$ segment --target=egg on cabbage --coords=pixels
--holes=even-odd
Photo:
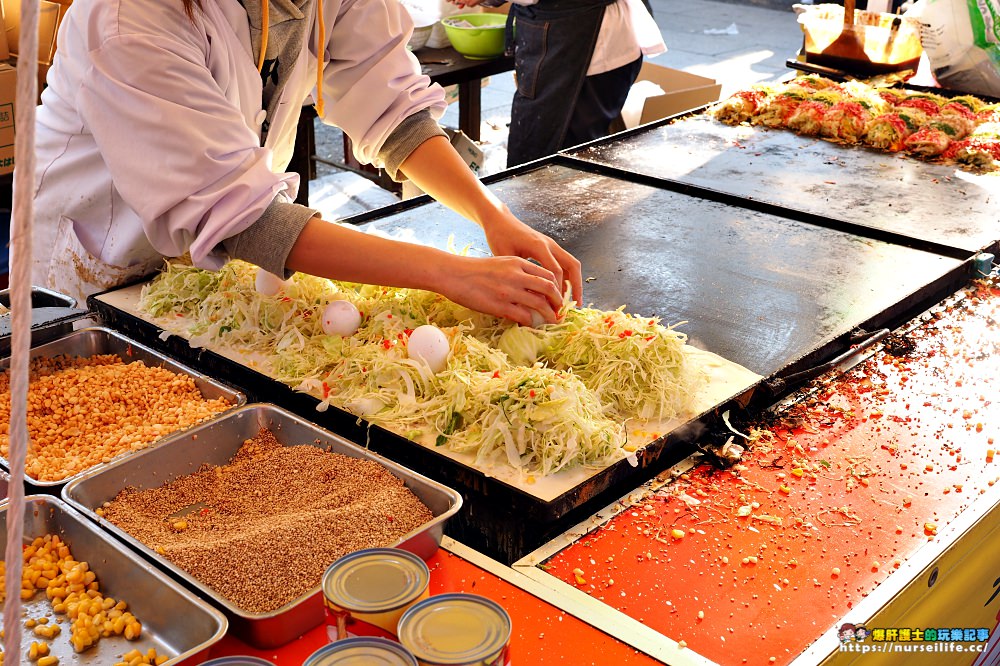
[[[360,326],[362,319],[361,313],[354,304],[346,300],[335,300],[325,307],[322,314],[322,325],[324,333],[328,335],[350,336],[354,334]]]
[[[437,326],[427,324],[418,327],[410,334],[407,344],[408,358],[422,360],[435,374],[444,370],[447,365],[447,359],[450,352],[450,346],[448,338]]]

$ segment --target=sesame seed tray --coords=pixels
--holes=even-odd
[[[267,428],[282,447],[303,445],[317,447],[352,458],[377,463],[403,483],[430,511],[432,518],[390,543],[380,545],[397,547],[427,559],[438,549],[446,521],[458,511],[462,503],[462,496],[455,491],[386,459],[276,406],[265,404],[250,404],[234,410],[220,418],[195,426],[161,446],[150,448],[77,478],[63,488],[62,495],[66,501],[218,607],[227,615],[234,635],[259,648],[270,648],[286,643],[325,620],[319,580],[302,594],[270,612],[252,612],[240,607],[152,548],[97,513],[127,488],[138,490],[158,489],[178,479],[197,473],[208,465],[218,468],[228,465],[246,441],[257,437],[262,428]],[[293,521],[287,507],[276,506],[274,510],[275,521]],[[181,517],[189,524],[198,509],[219,510],[194,504]],[[250,578],[250,567],[237,562],[232,575]],[[249,561],[255,555],[237,547],[231,546],[236,558]],[[319,532],[304,529],[300,540],[312,541]],[[270,537],[262,535],[257,550],[262,551],[270,545]],[[287,576],[290,572],[274,569],[273,576]],[[222,500],[227,503],[239,499],[227,497]]]
[[[24,505],[24,545],[29,545],[35,538],[53,534],[65,542],[75,560],[90,563],[101,593],[117,600],[125,601],[143,627],[137,640],[127,640],[122,636],[105,637],[83,652],[77,653],[71,643],[72,629],[67,615],[55,612],[44,590],[37,590],[33,598],[23,603],[24,619],[49,618],[45,621],[62,629],[53,638],[41,639],[30,629],[22,627],[21,655],[26,655],[32,642],[48,642],[50,654],[59,657],[59,663],[105,665],[121,661],[121,656],[137,648],[144,654],[151,648],[159,655],[169,656],[165,664],[198,663],[208,656],[208,648],[223,637],[227,629],[227,621],[223,614],[144,561],[57,498],[49,496],[27,496]],[[0,543],[5,549],[8,506],[5,500],[0,511]]]
[[[31,361],[67,356],[73,358],[86,358],[102,355],[118,356],[126,365],[140,360],[146,367],[166,370],[171,375],[185,375],[191,377],[197,390],[205,401],[223,399],[229,403],[229,409],[243,405],[247,401],[244,394],[139,343],[109,329],[96,327],[74,331],[56,340],[31,348]],[[104,465],[107,460],[57,480],[39,479],[40,474],[25,473],[25,478],[30,490],[57,493],[61,486],[85,472]],[[132,400],[123,387],[103,385],[98,381],[91,381],[86,384],[86,392],[95,392],[102,389],[116,390],[121,394],[111,400],[120,404],[127,399]],[[147,445],[157,446],[173,434],[184,430],[175,430],[167,432]],[[65,453],[66,458],[79,455],[82,444],[75,440],[74,451]],[[10,358],[0,359],[0,371],[6,372],[10,364]],[[64,425],[52,414],[40,418],[47,419],[57,426]],[[105,416],[101,414],[90,414],[87,418],[92,423]],[[5,457],[0,457],[3,468],[9,470],[9,462]],[[115,457],[134,455],[135,451],[125,450]],[[137,408],[134,403],[129,403],[128,410],[133,411]],[[40,445],[34,434],[35,446]],[[70,435],[66,435],[68,441],[74,441]]]

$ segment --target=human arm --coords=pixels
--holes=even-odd
[[[542,313],[548,322],[554,319],[551,303],[558,295],[551,273],[542,267],[519,257],[505,256],[484,258],[462,256],[425,246],[379,237],[314,217],[308,221],[289,253],[286,265],[291,270],[342,280],[434,291],[470,308],[531,325],[531,309]]]
[[[446,205],[485,228],[494,258],[461,257],[415,244],[403,243],[365,234],[314,217],[314,212],[296,204],[275,202],[255,224],[225,243],[230,255],[250,261],[272,272],[299,271],[335,279],[432,290],[471,308],[530,325],[535,310],[547,321],[554,322],[565,281],[569,281],[578,299],[581,281],[578,262],[548,237],[524,225],[482,185],[444,137],[435,135],[408,149],[403,157],[389,156],[396,175],[415,174],[415,182],[437,196]]]
[[[514,256],[536,261],[551,273],[557,293],[556,301],[550,300],[557,309],[561,303],[561,293],[566,282],[570,283],[572,297],[579,303],[582,296],[582,278],[580,262],[549,237],[522,223],[472,172],[444,137],[434,137],[420,144],[401,165],[400,171],[425,192],[446,206],[482,227],[493,254]]]

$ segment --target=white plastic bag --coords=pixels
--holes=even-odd
[[[994,23],[994,17],[1000,16],[1000,0],[918,0],[905,15],[921,22],[921,41],[935,76],[943,87],[981,95],[1000,96],[1000,25]]]

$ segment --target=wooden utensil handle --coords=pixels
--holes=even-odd
[[[844,0],[844,26],[853,26],[854,22],[855,8],[855,0]]]

